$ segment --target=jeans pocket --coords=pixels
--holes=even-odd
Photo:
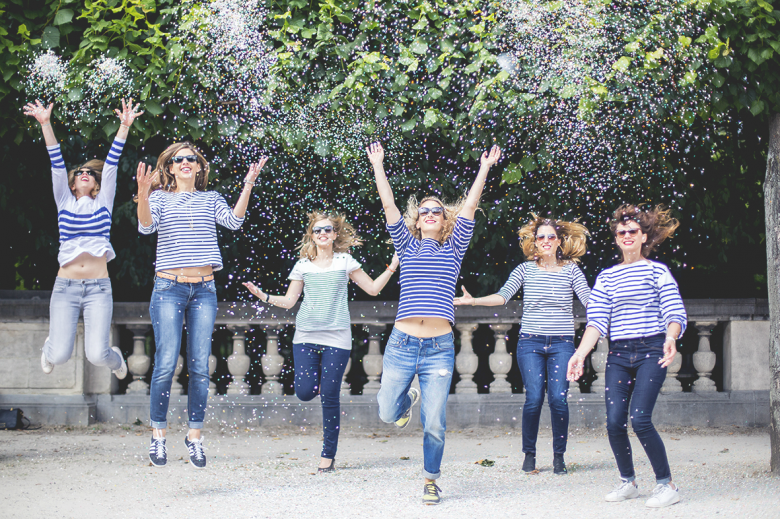
[[[97,284],[100,291],[104,293],[111,294],[112,292],[112,287],[111,283],[109,279],[100,279]]]
[[[454,350],[454,339],[452,334],[450,334],[441,338],[436,339],[436,348],[443,351]]]
[[[156,292],[161,292],[169,290],[175,283],[173,280],[164,279],[164,278],[157,277],[154,282],[154,286],[153,290]]]
[[[204,287],[210,292],[214,294],[218,293],[217,292],[215,281],[211,280],[213,281],[208,281],[203,283]]]
[[[54,286],[53,287],[52,292],[57,293],[64,293],[67,287],[68,286],[66,282],[58,280],[55,280]]]

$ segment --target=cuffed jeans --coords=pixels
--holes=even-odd
[[[217,311],[216,287],[214,281],[191,283],[182,283],[156,277],[150,307],[150,312],[156,345],[155,362],[150,388],[150,408],[151,426],[159,429],[166,428],[171,386],[181,347],[182,328],[186,316],[187,344],[186,359],[189,377],[188,388],[188,421],[190,429],[200,429],[203,425],[207,403],[209,382],[208,359],[211,352],[212,335]]]
[[[667,368],[662,368],[658,362],[663,356],[664,333],[648,337],[615,341],[610,341],[610,350],[608,356],[605,377],[605,386],[608,438],[623,481],[634,481],[635,475],[631,447],[627,430],[627,422],[630,414],[633,430],[644,449],[652,465],[658,484],[666,484],[672,480],[664,443],[652,423],[653,409],[666,376]]]
[[[553,453],[565,453],[567,445],[569,414],[567,399],[569,384],[566,376],[568,363],[575,350],[573,336],[554,336],[536,335],[521,333],[518,341],[517,354],[517,362],[521,372],[525,391],[525,401],[522,418],[522,452],[535,455],[539,424],[546,388],[550,410],[553,439]]]
[[[424,459],[423,476],[428,479],[435,480],[441,476],[440,468],[445,443],[446,421],[446,405],[450,390],[454,364],[454,346],[452,333],[432,338],[419,338],[404,333],[394,328],[388,341],[384,356],[380,391],[377,396],[380,420],[390,424],[401,418],[410,407],[412,402],[408,395],[414,376],[418,375],[421,391],[421,419],[424,431],[423,448]]]
[[[293,344],[293,352],[295,368],[295,376],[294,383],[296,396],[303,401],[310,401],[318,394],[320,395],[323,415],[323,446],[321,457],[334,460],[337,450],[340,426],[340,392],[343,375],[350,357],[351,350],[306,343]]]
[[[110,348],[110,330],[113,306],[111,282],[109,278],[91,279],[70,279],[57,276],[55,282],[50,301],[50,325],[49,336],[45,342],[43,349],[46,359],[55,366],[66,363],[72,355],[80,312],[83,311],[85,352],[87,359],[96,366],[105,366],[114,371],[122,366],[122,357]]]

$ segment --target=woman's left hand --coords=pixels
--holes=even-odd
[[[250,165],[249,171],[244,181],[254,183],[258,176],[260,172],[265,165],[268,159],[268,156],[262,156],[259,162]]]
[[[128,127],[131,126],[136,118],[144,114],[144,111],[136,112],[140,106],[140,102],[133,107],[133,99],[131,98],[127,102],[123,97],[122,102],[122,110],[116,109],[114,111],[120,119],[120,123]]]
[[[677,353],[676,340],[668,336],[665,341],[663,346],[664,356],[660,359],[658,363],[664,368],[668,367],[673,361]]]
[[[485,151],[481,157],[481,165],[489,168],[496,164],[500,158],[501,154],[501,149],[497,146],[494,145],[490,151],[490,152]]]
[[[390,267],[393,271],[397,270],[398,267],[400,263],[399,257],[398,257],[397,253],[394,253],[394,254],[391,261]]]

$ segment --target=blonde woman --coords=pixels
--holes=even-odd
[[[136,112],[138,105],[133,108],[131,98],[127,104],[123,98],[121,110],[114,110],[120,120],[120,126],[105,161],[93,159],[68,172],[50,121],[53,104],[46,107],[39,101],[24,106],[24,114],[34,117],[40,124],[51,161],[54,196],[57,207],[60,244],[58,259],[60,267],[54,285],[50,302],[50,332],[44,344],[40,363],[45,374],[51,373],[56,365],[64,364],[71,358],[80,313],[83,312],[85,331],[85,352],[88,360],[97,366],[108,366],[120,380],[126,377],[127,367],[120,349],[116,346],[111,347],[109,340],[113,309],[112,289],[106,264],[116,256],[109,240],[114,200],[116,190],[118,162],[131,125],[144,112]]]
[[[410,423],[413,405],[422,397],[421,416],[423,427],[424,480],[423,503],[429,505],[439,504],[441,488],[435,482],[441,476],[440,468],[445,444],[446,408],[454,366],[454,346],[452,328],[454,321],[454,299],[460,267],[474,230],[474,217],[489,170],[500,159],[501,151],[497,146],[482,154],[479,172],[465,200],[450,206],[435,197],[427,197],[418,205],[415,199],[411,199],[403,218],[397,206],[383,167],[384,151],[380,143],[372,143],[366,152],[374,170],[377,187],[384,208],[387,225],[402,267],[400,279],[401,291],[396,320],[384,354],[381,388],[377,396],[380,420],[404,428]],[[415,375],[419,378],[421,392],[410,386]]]
[[[398,267],[398,257],[394,256],[389,267],[375,280],[362,270],[361,266],[349,253],[351,247],[361,246],[362,242],[343,214],[313,212],[308,215],[308,226],[299,246],[300,257],[289,276],[290,283],[286,295],[269,295],[251,282],[242,283],[263,302],[284,308],[294,307],[303,291],[304,297],[297,315],[293,347],[295,371],[295,393],[300,400],[310,401],[319,393],[322,403],[324,440],[318,472],[332,472],[335,468],[335,457],[338,445],[340,422],[340,390],[342,378],[352,349],[351,325],[348,304],[348,284],[350,279],[369,295],[376,297],[385,286]]]
[[[166,433],[171,384],[181,347],[182,328],[186,317],[187,331],[188,405],[189,431],[184,440],[192,466],[204,469],[206,463],[201,434],[206,411],[209,381],[208,358],[211,352],[211,339],[217,312],[217,299],[213,273],[223,267],[215,224],[237,231],[243,223],[252,187],[268,157],[263,157],[259,163],[251,165],[244,181],[244,187],[235,207],[231,210],[223,196],[215,191],[207,191],[209,164],[197,148],[188,141],[171,145],[159,156],[155,170],[139,162],[137,171],[138,193],[137,197],[139,230],[142,234],[158,233],[154,286],[150,307],[156,347],[154,368],[150,388],[150,415],[153,432],[149,454],[152,465],[163,466],[167,463]]]
[[[522,423],[522,447],[525,457],[522,469],[530,473],[536,469],[536,446],[540,417],[546,388],[551,415],[553,438],[553,470],[555,474],[567,474],[564,456],[567,444],[569,416],[567,397],[569,386],[565,369],[575,349],[574,338],[573,298],[575,293],[583,305],[587,305],[590,293],[587,282],[577,263],[586,250],[587,229],[579,223],[534,216],[519,232],[524,254],[528,261],[517,266],[499,292],[485,297],[473,298],[463,286],[463,297],[454,299],[456,305],[496,306],[505,304],[523,287],[523,310],[516,359],[522,375],[525,392]]]

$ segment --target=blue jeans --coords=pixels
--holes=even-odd
[[[566,452],[569,418],[567,395],[569,383],[566,377],[568,363],[575,350],[574,336],[554,336],[536,335],[520,333],[517,350],[517,362],[520,369],[525,391],[525,404],[523,408],[522,425],[523,444],[521,449],[525,453],[536,454],[536,446],[541,412],[546,388],[550,410],[553,439],[553,453],[562,453]]]
[[[110,348],[110,330],[112,318],[113,304],[111,283],[109,278],[91,279],[70,279],[57,276],[55,281],[50,301],[50,323],[49,336],[45,342],[43,350],[47,360],[56,366],[66,363],[72,355],[80,312],[83,310],[85,354],[88,360],[96,366],[105,366],[113,370],[120,369],[122,362],[121,356]]]
[[[166,428],[171,386],[181,347],[182,327],[186,316],[188,385],[188,420],[190,429],[200,429],[203,425],[207,403],[209,379],[208,360],[211,350],[212,335],[217,311],[216,287],[214,281],[191,283],[183,283],[155,277],[154,288],[150,306],[150,315],[154,331],[156,350],[154,368],[150,388],[150,408],[151,426],[155,428]]]
[[[666,484],[672,480],[664,444],[652,423],[653,409],[666,376],[667,368],[662,368],[658,362],[663,356],[663,346],[665,334],[659,334],[654,336],[610,342],[610,350],[608,356],[605,377],[605,386],[608,436],[622,479],[626,481],[633,481],[635,477],[631,447],[627,430],[627,422],[630,413],[633,430],[644,449],[652,465],[658,484]]]
[[[424,431],[423,448],[424,460],[423,477],[434,480],[441,476],[440,468],[445,442],[446,420],[446,406],[450,390],[455,358],[453,337],[452,333],[432,338],[420,338],[408,335],[394,328],[389,338],[384,356],[380,391],[377,396],[380,419],[386,423],[393,423],[402,417],[411,406],[411,401],[408,395],[415,374],[417,373],[421,389],[421,419]]]
[[[340,391],[342,379],[351,351],[334,347],[305,343],[293,344],[293,352],[295,368],[295,376],[294,383],[296,396],[303,401],[309,401],[320,393],[323,417],[323,446],[321,457],[334,460],[337,451],[340,423]]]

